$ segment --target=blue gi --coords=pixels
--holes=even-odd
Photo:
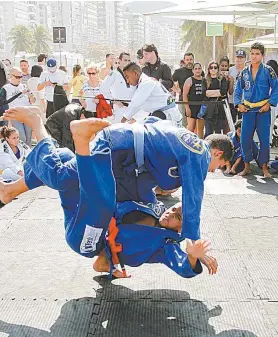
[[[105,236],[111,218],[115,213],[116,202],[115,193],[115,182],[111,168],[111,152],[105,143],[93,152],[91,156],[82,156],[76,155],[76,164],[79,180],[69,179],[69,175],[74,172],[71,159],[74,155],[67,149],[56,149],[50,140],[46,138],[39,143],[30,154],[25,165],[25,180],[28,187],[33,188],[44,183],[53,189],[58,189],[64,211],[66,240],[70,247],[79,254],[86,257],[93,257],[99,254],[106,246]],[[171,230],[140,225],[128,224],[130,225],[120,225],[120,232],[117,237],[117,242],[121,243],[123,247],[122,257],[125,264],[132,266],[138,266],[144,263],[163,263],[183,277],[192,277],[202,272],[202,268],[199,261],[193,271],[187,259],[187,254],[180,249],[178,242],[182,240],[180,235]],[[118,211],[115,215],[119,222],[123,215],[135,209],[143,211],[158,218],[164,210],[163,204],[145,205],[128,201],[122,204],[118,203]]]
[[[140,201],[146,203],[157,203],[156,197],[152,189],[157,185],[166,191],[182,186],[182,210],[183,216],[182,237],[196,240],[200,238],[200,214],[204,188],[204,181],[206,177],[210,160],[210,151],[208,143],[200,139],[196,135],[185,129],[176,127],[168,121],[163,121],[153,117],[147,119],[143,127],[144,135],[144,147],[145,171],[137,175],[135,156],[133,126],[129,124],[115,124],[99,132],[91,144],[93,154],[108,148],[111,151],[113,175],[116,181],[117,201],[121,202],[129,200]],[[76,162],[74,159],[63,165],[56,163],[52,150],[48,147],[47,151],[53,154],[34,159],[37,165],[35,170],[39,170],[40,161],[55,161],[48,167],[58,165],[59,175],[54,174],[51,170],[41,171],[38,176],[48,180],[47,185],[60,191],[68,188],[68,186],[78,186],[78,175]],[[24,178],[29,189],[39,186],[37,178],[32,175],[28,176],[28,168]],[[32,163],[30,155],[28,162]]]
[[[272,106],[276,106],[278,102],[278,84],[277,77],[273,69],[269,66],[261,63],[257,72],[255,80],[252,79],[252,67],[251,65],[243,69],[238,78],[234,95],[234,105],[244,104],[249,108],[248,112],[242,114],[242,122],[241,141],[242,153],[244,162],[249,163],[254,159],[254,155],[252,151],[252,144],[254,133],[256,130],[260,141],[260,148],[258,158],[259,166],[268,163],[270,154],[270,130],[271,118],[270,111],[263,113],[259,112],[260,108],[267,102]]]
[[[242,157],[242,152],[240,139],[237,137],[236,132],[229,132],[227,135],[231,140],[233,144],[234,148],[234,155],[231,161],[231,166],[233,166],[237,160],[238,158]],[[257,162],[258,152],[258,148],[255,142],[253,140],[252,142],[252,150],[254,158]],[[242,159],[240,163],[237,167],[236,172],[237,173],[241,172],[244,168],[244,163]]]

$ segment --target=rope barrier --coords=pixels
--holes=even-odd
[[[175,101],[173,98],[173,102],[174,102],[179,105],[180,104],[187,104],[195,106],[200,105],[212,105],[216,104],[223,105],[224,103],[224,99],[219,101]],[[102,98],[87,96],[74,96],[74,98],[89,99],[100,99],[104,100],[109,101],[112,103],[114,102],[129,103],[132,101],[130,100],[123,99],[107,98]],[[11,99],[1,102],[0,100],[0,106],[4,106],[8,104],[14,100],[22,94],[22,93],[18,93],[10,98]],[[53,95],[56,96],[61,96],[65,97],[65,95],[63,94],[54,93]],[[41,93],[41,91],[34,91],[30,93]],[[28,93],[23,93],[26,94]]]

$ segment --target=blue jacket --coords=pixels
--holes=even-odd
[[[234,155],[231,161],[233,164],[239,157],[243,157],[242,156],[241,144],[240,141],[236,135],[236,132],[229,132],[227,135],[231,140],[233,144],[234,148]]]
[[[252,72],[251,65],[243,69],[238,78],[234,94],[234,102],[235,106],[243,103],[243,99],[253,103],[259,102],[268,99],[270,104],[273,106],[276,106],[278,102],[278,83],[276,74],[273,69],[269,66],[262,63],[261,64],[256,75],[255,81],[253,81],[252,76]],[[256,112],[260,110],[260,106],[252,109],[252,111]]]

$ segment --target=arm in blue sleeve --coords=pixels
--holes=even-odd
[[[271,88],[271,92],[269,102],[272,106],[276,106],[278,102],[278,81],[277,76],[276,74],[272,68],[270,70],[268,67],[269,73],[268,72],[270,86]]]
[[[187,254],[183,252],[178,243],[174,243],[170,241],[165,243],[164,247],[159,249],[148,261],[148,263],[161,263],[165,265],[171,269],[179,275],[185,278],[191,278],[201,273],[203,269],[201,264],[198,259],[194,270],[190,265]]]
[[[235,107],[240,104],[242,104],[243,91],[243,87],[242,72],[241,72],[236,83],[236,85],[234,93],[234,103]]]
[[[181,180],[182,190],[182,207],[183,219],[181,236],[184,238],[188,238],[192,240],[196,240],[200,239],[200,218],[201,206],[203,198],[204,188],[204,181],[207,174],[208,166],[208,160],[202,159],[202,155],[192,153],[186,162],[182,164],[179,163],[179,175]],[[200,155],[200,158],[196,157]]]

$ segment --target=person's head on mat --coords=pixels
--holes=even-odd
[[[228,136],[220,134],[212,134],[207,137],[206,138],[205,140],[210,146],[211,159],[209,167],[209,171],[212,172],[219,168],[223,168],[226,164],[226,163],[232,159],[234,152],[234,147],[231,141]]]
[[[170,229],[177,232],[181,232],[182,226],[182,203],[178,202],[163,213],[160,218],[159,221],[160,226],[167,229]]]

